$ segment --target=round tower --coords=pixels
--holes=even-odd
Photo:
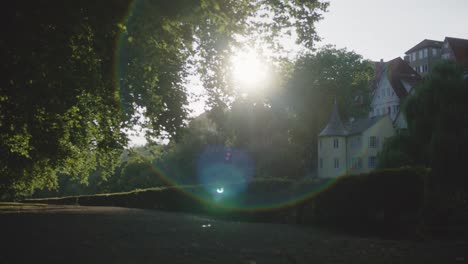
[[[335,100],[329,121],[325,127],[318,136],[318,176],[322,178],[334,178],[346,174],[346,140],[347,132],[340,118],[337,104]]]

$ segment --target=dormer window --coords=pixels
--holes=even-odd
[[[338,138],[334,138],[333,143],[333,147],[335,148],[339,148],[339,139]]]

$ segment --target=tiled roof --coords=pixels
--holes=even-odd
[[[422,48],[431,47],[441,48],[443,44],[443,42],[434,40],[425,39],[419,43],[404,53],[406,54],[422,49]]]
[[[366,130],[371,127],[384,117],[385,119],[385,115],[381,116],[376,116],[368,118],[361,118],[353,121],[346,124],[346,129],[348,133],[348,135],[358,134]]]
[[[376,67],[375,78],[372,85],[372,88],[375,92],[380,79],[386,75],[394,91],[400,99],[405,97],[408,93],[403,84],[403,81],[413,86],[420,82],[421,78],[419,74],[411,68],[409,64],[399,57],[396,58],[385,63],[380,62],[379,66],[376,62]]]
[[[387,76],[392,87],[397,95],[400,99],[406,96],[408,92],[405,88],[402,82],[403,81],[413,85],[419,82],[421,78],[417,72],[413,70],[409,64],[399,57],[386,63],[385,73]]]
[[[338,108],[338,107],[335,101],[333,108],[329,121],[325,128],[323,129],[319,135],[320,136],[345,136],[348,134],[347,133],[339,115]]]
[[[447,37],[445,39],[449,44],[454,54],[455,58],[455,60],[465,68],[468,68],[468,39],[463,39]]]

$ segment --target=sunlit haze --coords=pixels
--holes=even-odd
[[[252,89],[261,89],[261,84],[265,82],[268,77],[268,68],[266,64],[254,50],[243,50],[234,55],[231,60],[232,64],[233,76],[233,80],[235,83],[236,88],[240,89],[243,93],[248,93],[252,91]]]
[[[403,56],[405,52],[423,40],[428,39],[443,41],[445,37],[468,38],[468,1],[462,0],[447,0],[443,2],[432,0],[396,0],[392,1],[376,0],[331,0],[328,12],[324,14],[324,19],[317,23],[316,29],[322,41],[316,44],[316,48],[329,44],[336,45],[337,48],[344,48],[362,55],[366,59],[377,61],[382,59],[386,61]],[[262,83],[268,78],[268,69],[265,64],[254,50],[241,50],[232,59],[233,78],[237,89],[242,93],[248,93],[260,88]],[[203,86],[195,75],[189,78],[188,90],[195,95],[191,97],[189,108],[193,111],[191,116],[197,116],[204,111]],[[281,43],[291,50],[297,50],[292,38],[285,38]],[[141,145],[147,141],[141,136],[131,136],[132,145]]]

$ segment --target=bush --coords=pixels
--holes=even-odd
[[[367,231],[391,234],[396,234],[395,232],[415,232],[421,220],[422,212],[425,202],[425,186],[428,170],[420,168],[403,168],[399,169],[389,169],[374,171],[366,174],[346,176],[339,179],[326,191],[317,196],[314,200],[309,201],[306,206],[313,208],[312,212],[304,211],[314,215],[307,217],[315,223],[346,229],[352,231]]]

